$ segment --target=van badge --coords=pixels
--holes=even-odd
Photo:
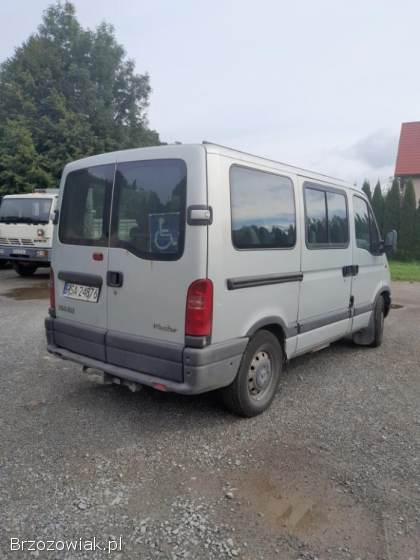
[[[60,305],[62,304],[58,305],[58,309],[61,311],[68,313],[74,314],[75,312],[75,308],[67,305]]]
[[[154,329],[156,329],[167,332],[173,333],[177,332],[178,329],[174,328],[169,325],[162,325],[159,323],[154,323],[153,326]]]

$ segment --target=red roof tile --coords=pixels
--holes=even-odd
[[[420,175],[420,122],[402,123],[395,171],[395,175]]]

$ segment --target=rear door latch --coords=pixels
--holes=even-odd
[[[107,274],[107,285],[111,287],[121,287],[123,284],[123,274],[122,272],[114,271],[108,271]]]

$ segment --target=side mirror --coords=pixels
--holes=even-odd
[[[398,235],[396,231],[397,230],[390,230],[392,231],[388,232],[385,238],[384,247],[385,252],[388,257],[391,257],[395,252],[397,247],[397,243]]]

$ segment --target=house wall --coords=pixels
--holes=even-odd
[[[416,197],[416,206],[418,206],[420,198],[420,175],[416,175],[418,176],[414,176],[410,177],[413,183],[414,188]],[[407,177],[400,177],[402,188],[401,193],[405,192],[404,191],[404,188]]]
[[[413,183],[415,191],[417,204],[418,205],[420,198],[420,176],[418,176],[413,178]]]

